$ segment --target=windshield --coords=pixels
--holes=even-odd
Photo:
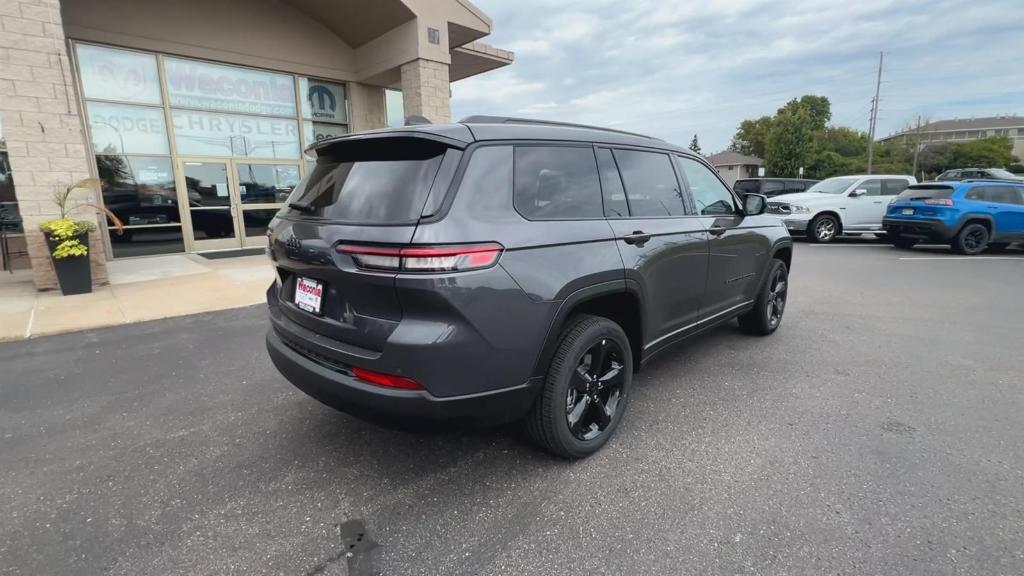
[[[806,191],[809,192],[815,192],[831,194],[840,194],[847,190],[850,186],[856,182],[859,178],[851,177],[838,177],[836,178],[830,178],[819,182]]]
[[[954,191],[953,186],[933,185],[918,185],[909,187],[897,196],[895,200],[902,201],[951,198]]]
[[[1010,172],[1006,170],[1002,169],[989,169],[988,172],[996,177],[1001,178],[1008,178],[1015,179],[1019,177]]]

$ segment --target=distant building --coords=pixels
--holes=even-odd
[[[757,178],[759,169],[764,164],[763,160],[754,156],[750,156],[727,150],[708,156],[707,159],[718,171],[730,187],[734,184],[736,180],[746,178]]]
[[[942,120],[931,122],[922,126],[920,130],[921,143],[926,144],[950,142],[965,142],[987,137],[1000,136],[1009,138],[1013,145],[1013,154],[1019,158],[1024,159],[1024,116],[1004,116],[977,118]],[[896,141],[896,142],[913,141],[917,130],[913,129],[888,136],[879,141],[883,142]]]

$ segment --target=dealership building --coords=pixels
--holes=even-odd
[[[76,200],[100,203],[123,220],[124,232],[118,235],[106,218],[88,206],[73,213],[77,219],[95,219],[100,231],[90,237],[94,281],[105,283],[107,259],[262,247],[268,222],[311,163],[302,151],[314,141],[346,133],[402,124],[405,117],[417,114],[437,123],[450,121],[450,83],[511,64],[513,55],[478,41],[492,31],[492,21],[467,0],[249,0],[242,2],[207,0],[0,0],[0,224],[5,228],[6,266],[19,257],[31,267],[37,289],[57,287],[49,254],[37,224],[55,217],[54,190],[87,177],[99,178],[102,191],[77,193]]]

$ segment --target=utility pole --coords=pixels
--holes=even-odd
[[[915,132],[914,151],[913,162],[912,175],[917,176],[918,159],[919,157],[921,135],[921,116],[918,114],[917,121],[917,127]]]
[[[876,84],[876,90],[874,98],[872,102],[872,107],[869,128],[868,157],[867,160],[867,173],[872,174],[873,152],[878,109],[879,103],[879,98],[884,52],[880,52],[879,63]]]

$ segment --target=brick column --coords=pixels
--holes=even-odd
[[[50,289],[58,287],[46,243],[38,229],[39,222],[56,217],[57,209],[51,200],[56,189],[90,176],[89,165],[93,160],[86,147],[61,20],[59,0],[0,0],[0,120],[7,145],[19,209],[22,214],[35,285],[39,289]],[[90,235],[90,250],[94,284],[107,283],[106,262],[102,239],[105,230],[101,225],[97,232]],[[104,224],[90,208],[75,210],[72,217]],[[98,202],[98,194],[78,191],[74,197],[78,201]]]
[[[425,117],[435,124],[450,123],[450,93],[449,68],[447,64],[418,58],[401,66],[401,82],[403,95],[405,116],[420,115]]]

